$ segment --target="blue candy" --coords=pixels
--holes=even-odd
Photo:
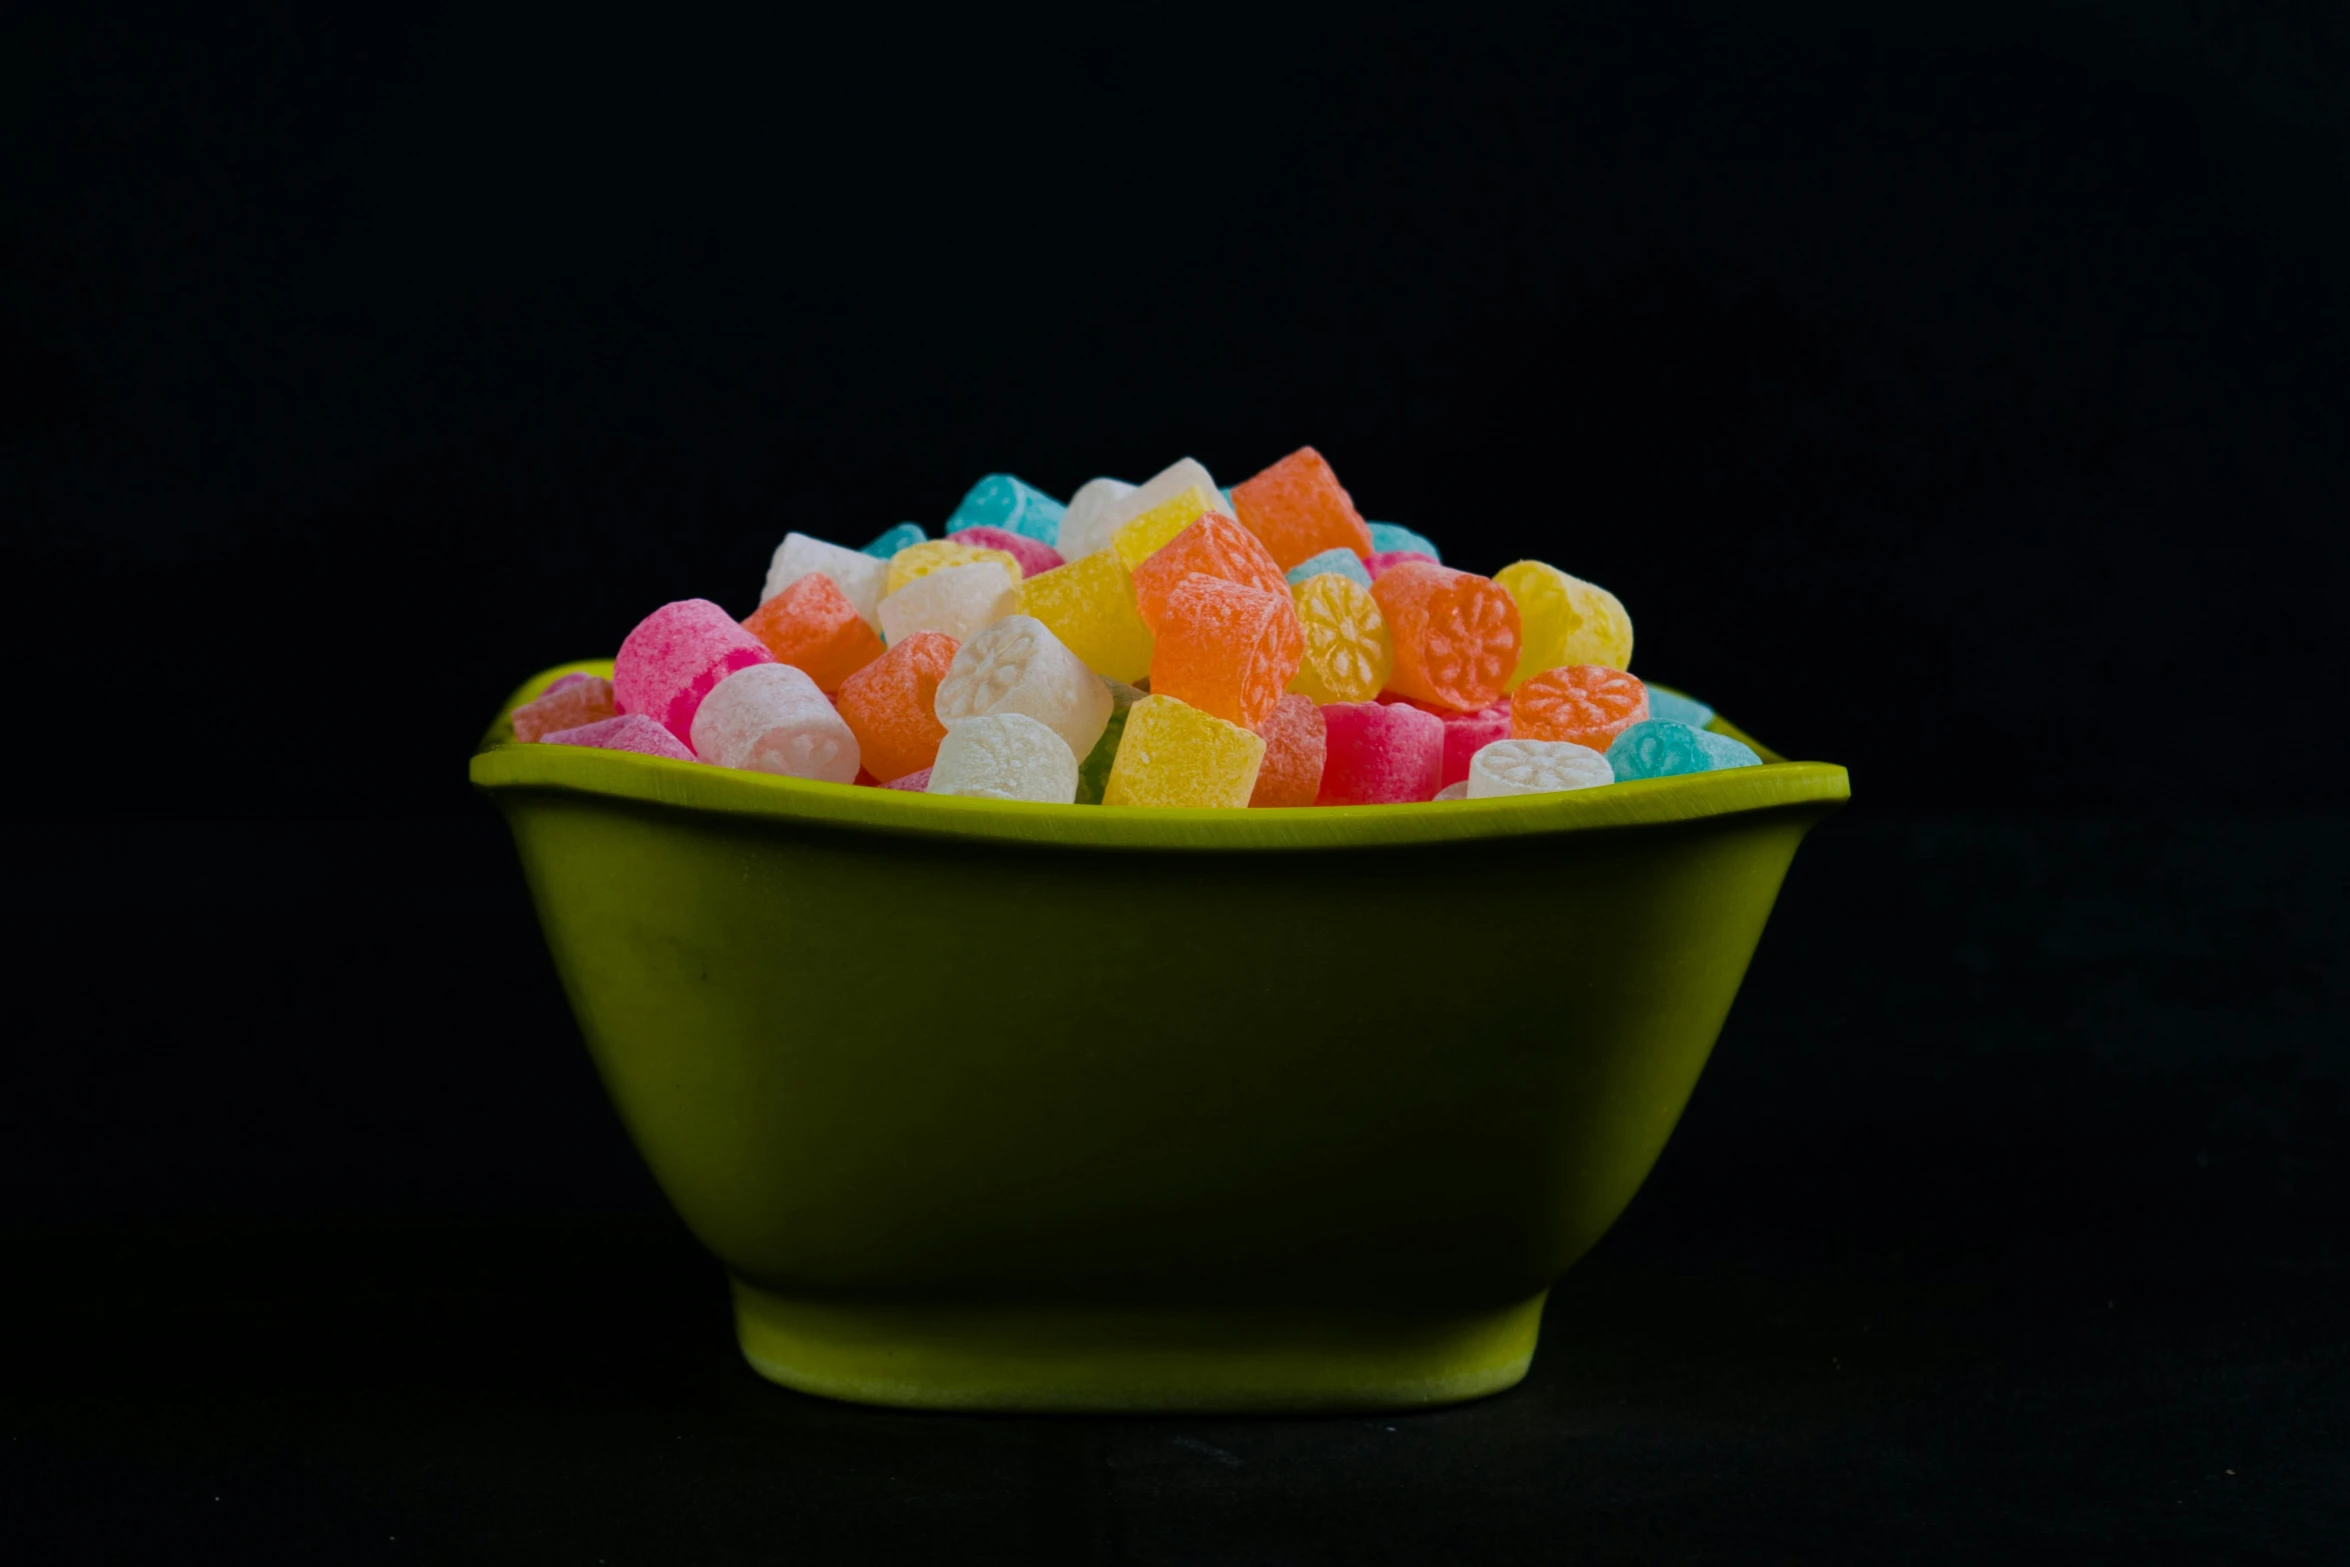
[[[1715,718],[1715,710],[1709,705],[1690,697],[1650,684],[1647,688],[1651,718],[1681,723],[1702,731]]]
[[[1607,757],[1617,782],[1664,777],[1759,765],[1760,757],[1747,746],[1731,738],[1669,720],[1651,719],[1624,729],[1608,747]]]
[[[1405,550],[1420,552],[1441,563],[1441,555],[1434,543],[1412,530],[1391,523],[1371,522],[1367,524],[1373,544],[1373,554]]]
[[[1367,590],[1371,585],[1371,577],[1360,559],[1350,549],[1334,548],[1312,556],[1289,569],[1285,575],[1288,583],[1294,588],[1317,574],[1331,573],[1345,576]]]
[[[982,479],[966,494],[945,526],[948,536],[971,527],[986,526],[1017,533],[1050,546],[1058,544],[1065,505],[1009,474],[991,474]]]
[[[886,560],[905,548],[925,541],[926,535],[919,525],[908,522],[896,525],[862,547],[861,553]]]

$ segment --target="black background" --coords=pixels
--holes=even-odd
[[[1000,16],[751,24],[729,16],[340,6],[313,16],[13,7],[0,27],[0,570],[14,711],[5,804],[15,924],[0,1155],[13,1290],[0,1502],[41,1559],[862,1560],[1006,1550],[1037,1561],[1964,1560],[2029,1549],[2085,1560],[2330,1560],[2350,1546],[2350,1378],[2341,1233],[2350,1208],[2350,848],[2340,730],[2350,331],[2350,32],[2334,6],[1612,7],[1511,26],[1461,17],[1307,27],[1186,15],[1018,33]],[[859,542],[900,519],[935,527],[978,474],[1008,468],[1054,492],[1197,455],[1227,483],[1310,441],[1372,516],[1421,528],[1472,569],[1535,553],[1616,589],[1638,621],[1641,670],[1698,692],[1785,751],[1849,763],[1857,802],[1807,845],[1710,1072],[1647,1191],[1554,1298],[1533,1380],[1488,1404],[1398,1421],[1017,1421],[877,1415],[767,1389],[733,1358],[720,1285],[636,1165],[579,1052],[496,819],[463,782],[469,745],[508,688],[546,663],[603,653],[653,604],[699,594],[744,612],[785,529]]]

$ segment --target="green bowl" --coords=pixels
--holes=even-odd
[[[1432,805],[1229,811],[1040,806],[821,784],[600,750],[515,744],[503,713],[470,766],[508,820],[555,963],[603,1082],[657,1181],[686,1223],[731,1273],[740,1347],[760,1374],[807,1393],[910,1408],[1120,1411],[1354,1410],[1443,1404],[1506,1389],[1527,1372],[1548,1288],[1620,1214],[1663,1147],[1711,1050],[1801,836],[1849,796],[1843,768],[1789,762],[1575,793]],[[506,712],[564,672],[611,667],[581,662],[528,681]]]

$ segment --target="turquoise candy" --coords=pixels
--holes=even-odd
[[[966,494],[945,526],[948,536],[971,527],[988,526],[1014,532],[1052,547],[1058,544],[1065,505],[1009,474],[991,474],[982,479]]]
[[[1102,804],[1111,770],[1131,707],[1146,695],[1148,691],[1101,676],[1111,692],[1114,708],[1105,730],[1080,764],[1079,779],[1074,804]]]
[[[1367,524],[1373,544],[1372,553],[1377,554],[1398,551],[1414,551],[1425,553],[1433,560],[1441,562],[1441,555],[1434,543],[1412,530],[1391,523],[1371,522]]]
[[[1684,724],[1694,729],[1703,730],[1715,716],[1715,710],[1709,705],[1691,697],[1651,684],[1647,686],[1651,718]]]
[[[905,548],[925,541],[926,535],[920,526],[909,522],[896,525],[862,547],[862,553],[886,560]]]
[[[1656,778],[1759,765],[1760,757],[1745,745],[1733,739],[1670,720],[1651,719],[1624,729],[1608,748],[1607,757],[1617,781]]]
[[[1371,578],[1361,559],[1348,549],[1334,548],[1309,557],[1287,571],[1286,580],[1293,587],[1300,585],[1313,576],[1326,573],[1342,575],[1368,590],[1371,585]]]

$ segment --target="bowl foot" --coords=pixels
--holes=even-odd
[[[736,1279],[733,1286],[738,1336],[746,1360],[764,1377],[798,1391],[854,1402],[906,1408],[1039,1412],[1344,1411],[1411,1409],[1453,1403],[1502,1391],[1521,1380],[1529,1367],[1546,1293],[1502,1308],[1435,1312],[1258,1311],[1205,1308],[1144,1311],[1050,1306],[915,1305],[805,1300],[778,1295]]]

